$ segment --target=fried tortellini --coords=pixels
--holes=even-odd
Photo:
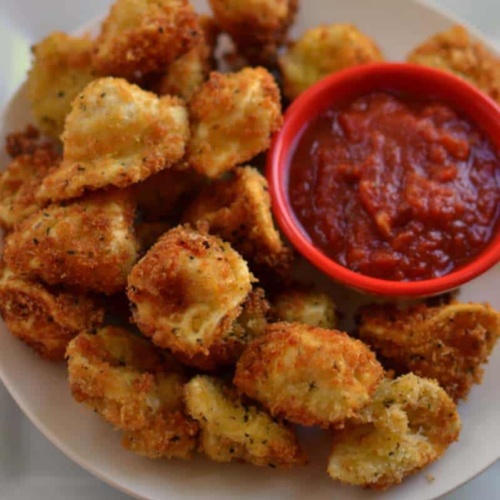
[[[70,342],[67,350],[69,381],[73,396],[78,402],[86,404],[116,428],[123,431],[123,447],[150,458],[171,458],[190,459],[195,448],[198,426],[184,415],[183,394],[184,376],[178,372],[178,367],[154,348],[147,340],[142,339],[122,328],[108,326],[98,330],[95,334],[83,332]]]
[[[63,360],[66,348],[70,340],[83,330],[94,328],[102,323],[104,316],[104,310],[95,299],[90,296],[51,287],[47,287],[36,281],[15,274],[3,264],[0,268],[0,314],[12,334],[22,340],[44,358],[53,361]]]
[[[226,243],[214,236],[202,234],[187,227],[179,226],[166,233],[134,267],[128,278],[128,294],[133,306],[133,317],[140,330],[158,346],[177,352],[186,357],[191,358],[199,354],[210,355],[210,348],[230,334],[233,323],[241,313],[243,303],[252,289],[253,278],[245,261]]]
[[[356,485],[378,490],[382,490],[400,483],[407,475],[412,474],[439,458],[454,441],[458,439],[461,423],[455,404],[442,388],[433,380],[419,378],[412,373],[394,380],[386,380],[380,384],[370,404],[360,411],[352,421],[346,424],[345,428],[334,433],[332,453],[329,458],[328,472],[331,477],[346,484]]]
[[[6,238],[4,258],[8,266],[16,273],[41,279],[51,285],[61,284],[108,294],[112,294],[124,289],[126,285],[127,277],[138,257],[138,244],[133,229],[135,207],[127,191],[112,191],[95,194],[69,204],[51,205],[33,214],[16,227]]]
[[[222,367],[234,366],[250,342],[264,334],[267,326],[267,314],[269,309],[269,305],[265,297],[264,289],[258,288],[251,291],[242,305],[242,311],[228,331],[210,347],[208,353],[198,353],[191,357],[176,351],[177,358],[185,364],[206,371],[214,371]]]
[[[449,29],[434,35],[413,50],[408,56],[408,62],[429,66],[448,71],[470,82],[498,102],[500,102],[500,59],[492,53],[480,42],[474,39],[465,28],[459,25],[455,25]]]
[[[337,71],[353,66],[383,60],[383,55],[374,41],[351,24],[333,24],[331,25],[321,25],[306,31],[303,36],[289,47],[286,53],[280,57],[279,62],[284,82],[284,93],[287,98],[292,100],[309,87],[323,78]]]
[[[183,157],[189,134],[187,111],[182,101],[176,97],[166,96],[160,98],[120,78],[102,78],[91,83],[77,96],[67,117],[63,137],[64,153],[62,162],[56,170],[45,178],[38,196],[42,200],[62,200],[81,196],[87,190],[91,191],[110,186],[125,187],[143,180],[151,175],[175,164]]]
[[[195,226],[200,223],[207,222],[211,232],[218,235],[226,241],[230,242],[248,261],[270,268],[281,270],[287,270],[291,263],[291,252],[284,244],[279,233],[274,226],[271,210],[271,203],[266,179],[255,169],[251,167],[240,167],[235,170],[233,179],[219,181],[207,186],[193,202],[184,214],[183,220]]]
[[[99,74],[123,77],[132,80],[141,76],[161,71],[163,67],[191,49],[200,35],[197,15],[188,0],[118,0],[112,5],[109,15],[103,22],[101,32],[96,42],[96,49],[92,61],[95,69]]]
[[[95,79],[91,63],[91,57],[94,45],[90,37],[75,37],[59,32],[54,32],[37,44],[32,49],[34,58],[27,82],[28,95],[38,127],[46,134],[58,138],[63,131],[65,118],[70,111],[73,99],[79,94],[88,83]]]
[[[319,425],[325,428],[344,425],[345,419],[354,416],[356,412],[370,401],[371,396],[383,378],[384,370],[368,347],[358,340],[350,338],[347,334],[334,330],[328,330],[297,323],[277,323],[269,325],[264,335],[250,344],[237,363],[234,383],[240,391],[263,404],[273,415],[285,418],[291,422],[303,425]]]
[[[217,22],[224,31],[229,34],[235,43],[239,52],[254,64],[275,64],[279,46],[285,42],[288,30],[294,21],[298,5],[298,0],[210,0],[210,4]]]
[[[281,127],[282,122],[280,94],[277,84],[271,74],[263,68],[245,68],[239,72],[223,74],[216,72],[212,72],[208,81],[197,90],[189,102],[192,135],[188,147],[187,160],[194,169],[210,178],[215,178],[264,151],[270,146],[271,135]]]
[[[395,306],[374,305],[361,309],[359,317],[358,336],[372,347],[386,362],[391,367],[400,373],[412,372],[423,377],[436,379],[454,400],[465,398],[474,383],[480,383],[483,372],[481,365],[487,361],[500,335],[500,314],[487,305],[470,303],[452,303],[430,308],[423,304],[400,310]]]
[[[19,135],[16,140],[24,141],[26,152],[21,144],[14,146],[14,137],[11,142],[12,150],[18,152],[0,175],[0,227],[9,230],[40,208],[40,204],[37,198],[38,191],[44,178],[59,160],[59,156],[54,146],[49,143],[35,144],[34,140],[39,137],[36,131],[32,143],[28,137],[21,139]]]
[[[188,414],[199,423],[201,429],[200,450],[211,459],[218,462],[228,462],[235,460],[251,463],[258,466],[265,466],[287,468],[305,463],[305,457],[292,430],[284,424],[276,421],[263,411],[249,405],[245,405],[234,389],[215,378],[204,376],[195,376],[185,387],[185,397]]]
[[[201,33],[193,48],[188,52],[178,58],[168,66],[159,83],[158,91],[160,95],[169,94],[178,96],[188,100],[192,97],[193,93],[206,81],[211,70],[215,69],[214,52],[219,32],[219,29],[215,22],[208,16],[200,16],[199,20],[201,27]]]
[[[300,288],[291,288],[280,293],[273,298],[271,305],[271,316],[278,321],[303,323],[313,326],[329,329],[334,329],[337,323],[336,306],[333,300],[328,294],[319,291]]]

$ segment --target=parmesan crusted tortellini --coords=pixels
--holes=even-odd
[[[347,423],[344,429],[334,433],[333,449],[329,459],[328,472],[332,478],[347,484],[355,485],[381,490],[400,483],[408,475],[414,473],[439,458],[454,441],[458,439],[461,423],[455,404],[442,388],[433,380],[419,378],[412,374],[393,380],[385,380],[378,388],[371,403],[359,413],[353,421]]]
[[[242,305],[242,311],[229,330],[209,348],[208,354],[200,353],[190,357],[177,352],[176,355],[179,360],[187,365],[206,371],[213,371],[221,367],[235,365],[242,353],[250,342],[264,334],[267,324],[267,313],[269,309],[269,305],[265,298],[264,290],[259,288],[252,291]]]
[[[158,90],[161,95],[167,94],[176,95],[185,99],[189,100],[194,93],[208,77],[209,73],[215,67],[214,54],[215,47],[219,31],[218,27],[209,16],[200,16],[199,21],[202,29],[200,35],[193,48],[188,52],[178,58],[168,66],[160,81]]]
[[[108,294],[115,293],[125,288],[127,276],[138,257],[138,243],[133,231],[134,206],[127,191],[112,191],[105,193],[97,193],[69,204],[53,205],[38,211],[25,220],[6,238],[4,258],[8,266],[16,273],[41,279],[50,285],[61,284],[76,287],[83,290],[91,290]]]
[[[37,198],[37,194],[43,179],[56,164],[60,158],[51,144],[30,145],[26,152],[22,151],[12,159],[5,170],[0,173],[0,226],[7,230],[11,230],[16,225],[40,208]]]
[[[351,338],[346,334],[335,330],[327,330],[297,323],[276,323],[268,326],[264,335],[249,345],[238,362],[234,379],[235,386],[248,396],[260,402],[274,415],[302,425],[319,425],[326,428],[334,426],[342,427],[346,418],[354,416],[356,412],[370,401],[371,396],[381,381],[384,373],[383,369],[367,346],[358,340]]]
[[[500,60],[481,43],[472,37],[465,28],[459,25],[455,25],[449,29],[434,35],[413,50],[408,57],[408,62],[429,66],[448,71],[468,81],[479,88],[498,102],[500,102]]]
[[[197,425],[185,416],[183,410],[183,392],[184,376],[177,371],[178,367],[154,348],[147,340],[142,339],[122,328],[108,327],[98,330],[96,334],[82,333],[72,340],[67,349],[69,381],[72,394],[77,401],[85,404],[98,413],[116,428],[124,431],[122,442],[125,448],[151,458],[190,458],[196,445]]]
[[[247,260],[270,268],[287,269],[291,261],[291,252],[284,244],[274,225],[271,210],[271,203],[266,179],[255,169],[251,167],[236,168],[233,179],[219,181],[207,186],[193,202],[184,214],[183,220],[194,226],[202,222],[208,223],[211,232],[217,234],[226,241],[230,242]]]
[[[353,66],[383,60],[382,54],[374,41],[350,24],[333,24],[331,25],[323,25],[307,30],[302,37],[290,46],[288,50],[279,60],[284,82],[284,94],[290,99],[294,99],[301,93],[316,82],[334,72]]]
[[[188,51],[200,36],[197,16],[188,0],[117,0],[113,5],[108,16],[103,22],[101,32],[96,42],[96,50],[93,57],[93,64],[97,72],[103,75],[121,76],[130,79],[136,78],[142,75],[161,71],[163,67]]]
[[[253,63],[271,64],[275,62],[279,46],[285,42],[288,29],[294,20],[298,4],[298,0],[209,0],[216,20],[223,30],[229,34],[237,45],[238,51]]]
[[[198,354],[209,355],[211,348],[230,332],[234,321],[241,313],[243,303],[251,291],[253,278],[245,261],[226,243],[214,236],[202,234],[191,229],[180,226],[169,231],[155,244],[133,269],[128,279],[128,296],[132,303],[134,320],[142,332],[153,340],[155,344],[191,358]]]
[[[272,318],[278,321],[293,322],[302,323],[328,329],[332,329],[336,327],[337,320],[335,303],[329,295],[323,292],[299,288],[293,288],[284,291],[275,296],[271,303],[271,314]]]
[[[391,305],[372,305],[360,310],[358,333],[359,337],[373,348],[385,361],[387,365],[400,373],[412,372],[420,376],[436,379],[454,400],[465,398],[474,383],[480,383],[483,372],[481,365],[486,362],[500,336],[500,314],[487,305],[476,303],[454,303],[431,307],[421,304],[401,310]]]
[[[0,268],[0,313],[11,333],[26,343],[44,358],[55,361],[63,360],[67,345],[70,340],[83,330],[90,329],[98,326],[102,323],[104,316],[104,311],[95,299],[89,296],[54,288],[49,288],[34,280],[27,279],[15,274],[3,264]]]
[[[95,78],[91,64],[91,56],[94,46],[92,40],[88,37],[73,37],[61,32],[54,32],[33,47],[33,54],[34,58],[27,82],[28,95],[38,127],[45,133],[58,138],[63,131],[65,117],[70,112],[72,100]]]
[[[214,178],[249,160],[269,147],[271,135],[279,129],[282,123],[280,92],[271,74],[263,68],[246,68],[239,72],[224,74],[213,72],[210,77],[193,96],[189,104],[192,136],[188,146],[188,161],[197,171],[209,177]]]
[[[235,390],[215,378],[204,376],[196,376],[185,387],[185,397],[188,414],[199,423],[201,429],[200,450],[209,458],[218,462],[243,461],[259,466],[289,468],[295,465],[303,465],[306,461],[293,432],[290,428],[274,420],[266,413],[253,406],[245,405],[237,395]]]
[[[90,83],[74,101],[71,111],[67,117],[62,137],[64,148],[63,160],[58,168],[44,179],[39,195],[42,200],[61,200],[80,196],[85,192],[109,186],[125,187],[145,179],[151,175],[177,163],[184,154],[189,132],[187,111],[182,101],[176,97],[166,96],[160,98],[120,78],[103,78]]]

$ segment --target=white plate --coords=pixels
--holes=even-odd
[[[21,343],[16,340],[0,324],[0,377],[19,405],[37,427],[58,447],[72,459],[103,480],[132,495],[148,498],[199,498],[210,499],[239,498],[243,499],[268,498],[360,499],[374,498],[374,494],[353,488],[339,486],[328,479],[325,472],[328,443],[325,434],[314,431],[308,433],[307,447],[313,464],[289,473],[236,464],[220,465],[206,461],[201,457],[189,463],[145,460],[125,451],[119,445],[119,435],[87,409],[73,402],[66,383],[65,367],[46,364]],[[376,498],[388,499],[423,500],[435,498],[463,483],[488,466],[500,456],[500,399],[496,397],[496,381],[500,376],[500,350],[497,349],[486,371],[484,383],[473,391],[467,403],[459,405],[464,424],[460,442],[453,445],[443,459],[416,476],[410,478],[401,486],[383,494],[376,494]],[[324,22],[353,22],[377,40],[388,58],[401,60],[410,48],[432,33],[447,28],[453,20],[423,3],[397,0],[302,0],[303,7],[293,33],[301,34],[305,28]],[[19,44],[14,36],[9,37],[6,19],[0,19],[0,39],[4,64],[0,95],[3,100],[0,133],[18,129],[30,119],[22,92],[13,95],[26,67],[27,51],[16,51]],[[461,299],[466,300],[489,300],[493,306],[500,308],[500,299],[495,286],[500,277],[500,266],[462,289]],[[435,477],[434,483],[426,480],[428,473]],[[194,1],[197,6],[206,7],[204,1]],[[338,297],[342,299],[343,291],[337,290]]]

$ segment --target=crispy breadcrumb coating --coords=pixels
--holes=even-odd
[[[14,274],[11,270],[2,265],[0,269],[0,313],[10,332],[31,347],[44,358],[53,361],[63,360],[67,345],[70,340],[83,330],[94,328],[102,323],[104,316],[104,311],[93,297],[44,286],[40,283]]]
[[[111,294],[119,291],[126,287],[127,276],[137,259],[138,245],[133,230],[134,212],[135,208],[127,191],[110,191],[89,196],[69,204],[53,205],[38,211],[26,219],[7,236],[5,243],[5,262],[16,273],[39,278],[51,285],[60,284],[77,287],[82,290],[90,290]]]
[[[211,347],[224,337],[241,311],[241,306],[251,289],[252,277],[244,260],[226,243],[214,236],[202,234],[187,227],[179,226],[166,233],[134,267],[128,278],[128,295],[133,305],[133,317],[140,330],[159,346],[190,357],[200,354],[208,355]]]
[[[59,156],[52,144],[29,145],[25,143],[28,152],[20,152],[23,146],[19,143],[17,147],[18,154],[14,157],[5,170],[0,173],[0,226],[6,230],[11,230],[14,226],[39,209],[41,205],[37,199],[37,194],[43,179],[59,160]]]
[[[167,169],[161,171],[149,177],[144,181],[133,185],[134,195],[137,202],[138,208],[142,213],[144,219],[148,221],[163,221],[167,219],[178,217],[186,204],[201,188],[205,183],[205,179],[191,168],[183,166],[176,166],[175,168]]]
[[[48,147],[51,143],[42,139],[40,135],[40,131],[32,125],[27,125],[23,131],[9,133],[6,137],[5,142],[5,152],[12,158],[22,155],[32,155],[34,152],[42,147]]]
[[[53,32],[32,48],[34,59],[28,75],[27,84],[28,96],[38,127],[46,134],[58,138],[63,131],[65,118],[70,111],[72,102],[88,83],[95,79],[91,63],[91,57],[94,45],[92,40],[88,37],[75,37],[59,32]]]
[[[124,77],[130,80],[138,76],[161,71],[165,66],[190,50],[197,41],[200,29],[196,13],[188,0],[117,0],[112,6],[108,16],[103,22],[101,32],[96,42],[96,49],[93,55],[93,64],[98,74]]]
[[[122,328],[107,327],[98,330],[96,334],[82,333],[72,340],[67,350],[69,381],[73,396],[77,401],[85,404],[101,415],[116,428],[124,431],[123,444],[125,448],[151,458],[173,458],[190,459],[196,444],[197,425],[183,415],[183,392],[184,376],[177,371],[177,366],[169,366],[168,360],[146,340],[135,335]]]
[[[500,59],[492,53],[480,42],[475,40],[463,26],[455,25],[449,29],[434,35],[413,50],[408,56],[408,62],[429,66],[448,71],[466,80],[480,89],[498,102],[500,102]]]
[[[321,79],[335,72],[349,67],[383,60],[383,55],[373,40],[352,24],[334,24],[330,25],[321,25],[306,31],[303,36],[289,47],[286,53],[279,58],[279,62],[284,81],[284,93],[286,97],[292,100],[309,87]]]
[[[67,118],[62,138],[64,146],[63,160],[59,168],[44,179],[40,195],[40,199],[56,201],[81,196],[85,190],[96,190],[110,185],[124,187],[143,180],[151,175],[175,164],[183,157],[189,133],[188,114],[183,102],[178,98],[167,96],[160,98],[120,78],[102,78],[91,83],[77,97]]]
[[[142,429],[133,431],[127,430],[123,432],[122,441],[122,445],[124,448],[142,456],[153,459],[166,458],[191,459],[196,446],[198,428],[197,424],[188,419],[182,412],[178,411],[169,413],[165,415],[160,415],[155,418]]]
[[[286,41],[288,29],[294,23],[298,5],[298,0],[210,0],[215,19],[224,32],[228,33],[234,41],[240,53],[244,55],[252,64],[272,64],[276,62],[278,48]]]
[[[248,261],[263,265],[267,267],[285,270],[290,267],[292,255],[290,250],[286,247],[274,225],[271,210],[271,203],[266,179],[255,169],[251,167],[240,167],[235,170],[233,178],[221,180],[205,187],[184,213],[183,220],[194,226],[204,222],[208,223],[210,232],[218,235],[223,239],[231,243]]]
[[[233,388],[212,377],[198,375],[185,385],[185,398],[188,414],[199,423],[201,430],[200,450],[209,458],[218,462],[229,462],[235,460],[261,466],[288,468],[306,463],[306,459],[292,430],[284,424],[276,421],[263,411],[243,403]]]
[[[336,306],[331,297],[326,293],[314,290],[298,288],[291,288],[282,292],[275,296],[271,303],[271,315],[276,321],[295,322],[328,329],[334,329],[337,323]]]
[[[267,326],[267,314],[270,306],[265,298],[265,293],[263,289],[258,288],[250,292],[242,306],[242,312],[234,322],[231,328],[224,334],[222,338],[214,343],[210,348],[208,354],[199,353],[192,357],[186,356],[180,353],[176,353],[177,358],[184,364],[206,371],[213,371],[221,367],[228,366],[234,366],[250,342],[264,334]]]
[[[384,370],[366,345],[337,330],[328,330],[297,323],[276,323],[268,326],[265,335],[250,344],[238,361],[234,381],[239,390],[262,404],[269,409],[272,415],[282,417],[292,422],[303,425],[319,425],[325,428],[333,426],[342,426],[344,421],[369,402],[371,396],[383,378]]]
[[[413,374],[409,374],[395,380],[386,380],[378,388],[370,405],[362,410],[354,421],[348,423],[344,429],[334,433],[333,449],[329,459],[328,472],[331,477],[344,483],[380,490],[399,484],[407,476],[416,472],[441,457],[451,443],[458,439],[461,423],[455,404],[441,387],[435,381],[418,377]]]
[[[269,148],[271,135],[281,127],[282,122],[280,92],[272,75],[263,68],[246,68],[239,72],[223,74],[216,72],[212,72],[208,81],[201,86],[193,96],[189,104],[192,137],[189,143],[187,160],[198,172],[211,178],[215,178],[248,160]]]
[[[161,95],[169,94],[178,96],[183,98],[189,100],[195,91],[205,82],[208,77],[210,72],[215,69],[214,51],[217,40],[219,29],[213,19],[208,16],[200,16],[199,19],[201,30],[200,36],[191,50],[178,58],[168,66],[159,83],[158,93]]]
[[[435,378],[454,400],[465,399],[473,384],[481,382],[483,371],[481,364],[486,363],[500,335],[500,314],[487,305],[470,303],[464,304],[454,302],[432,308],[422,304],[401,311],[394,305],[373,305],[361,310],[359,325],[359,337],[368,344],[393,368],[399,373],[412,372],[423,377]]]

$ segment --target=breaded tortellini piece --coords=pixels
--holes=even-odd
[[[356,26],[349,24],[333,24],[329,25],[321,25],[307,30],[302,37],[293,43],[279,59],[279,63],[283,77],[284,85],[284,93],[287,98],[292,100],[309,87],[323,78],[337,71],[350,67],[383,60],[383,56],[375,41],[363,33]]]
[[[46,134],[58,138],[63,131],[65,118],[70,111],[73,99],[81,92],[86,85],[96,78],[92,70],[91,58],[94,45],[90,37],[75,37],[59,32],[53,32],[32,48],[34,58],[28,75],[27,84],[28,96],[38,127]]]
[[[276,62],[277,50],[286,40],[288,29],[294,22],[298,4],[298,0],[210,0],[215,19],[224,32],[228,33],[236,44],[238,51],[254,64],[272,64]]]
[[[272,75],[263,68],[246,68],[238,72],[222,74],[217,72],[212,72],[208,81],[197,90],[189,102],[189,110],[191,122],[191,138],[188,145],[187,161],[198,172],[211,178],[215,178],[250,159],[269,148],[271,137],[282,125],[280,91]]]
[[[7,237],[5,243],[5,262],[15,273],[38,278],[52,285],[59,284],[76,287],[81,290],[90,290],[107,294],[112,294],[124,289],[127,281],[127,276],[138,258],[138,244],[133,229],[135,207],[127,191],[111,191],[91,195],[69,204],[51,205],[33,214],[16,227]]]
[[[358,333],[359,337],[368,344],[384,359],[388,366],[400,373],[412,372],[423,377],[436,379],[454,400],[464,399],[474,383],[480,383],[483,375],[481,364],[486,363],[500,335],[500,314],[487,305],[476,303],[452,303],[435,307],[428,307],[423,304],[400,310],[395,305],[373,305],[360,310]]]
[[[71,111],[67,117],[62,138],[64,149],[63,160],[58,168],[44,179],[39,195],[40,199],[55,201],[81,196],[86,190],[91,191],[110,186],[125,187],[143,180],[151,175],[175,164],[183,157],[189,134],[188,113],[183,101],[173,96],[159,97],[119,78],[102,78],[91,83],[74,100]]]
[[[480,89],[498,102],[500,102],[500,59],[492,53],[480,42],[474,39],[465,28],[459,25],[455,25],[448,30],[435,34],[413,50],[408,56],[408,62],[429,66],[448,71],[466,80]]]
[[[344,483],[378,490],[382,490],[398,484],[407,476],[416,472],[441,457],[451,443],[457,440],[461,429],[461,422],[455,405],[449,396],[435,381],[409,374],[394,380],[385,380],[379,387],[375,394],[372,402],[341,430],[334,433],[332,453],[329,458],[328,472],[331,477]]]
[[[265,298],[265,294],[263,288],[258,288],[251,291],[242,305],[242,311],[228,331],[209,348],[209,354],[199,353],[191,357],[184,355],[180,352],[176,352],[176,356],[183,364],[206,371],[214,371],[221,367],[234,366],[250,342],[264,334],[267,326],[267,315],[269,308],[269,304]]]
[[[184,377],[168,359],[145,339],[139,337],[122,328],[108,326],[98,330],[96,334],[83,332],[70,342],[67,350],[69,381],[72,394],[76,401],[86,404],[116,428],[124,431],[122,443],[124,447],[141,455],[153,458],[173,458],[190,459],[195,448],[198,426],[184,415],[183,395]]]
[[[142,213],[143,219],[149,222],[165,221],[174,218],[178,218],[182,212],[183,208],[195,195],[205,183],[205,179],[193,169],[183,165],[177,165],[172,168],[165,169],[149,177],[145,180],[132,186],[135,198],[137,202],[138,208]]]
[[[93,55],[93,64],[98,74],[123,77],[129,79],[161,71],[167,65],[191,49],[200,35],[197,15],[188,0],[116,0],[102,25],[101,32],[96,41],[96,49]]]
[[[259,466],[286,468],[306,464],[306,459],[291,428],[275,420],[265,412],[249,405],[245,405],[238,396],[234,388],[213,377],[199,375],[190,380],[184,388],[186,405],[188,414],[199,423],[201,429],[200,442],[200,450],[209,458],[218,462],[229,462],[233,460],[246,462]]]
[[[200,233],[187,227],[179,226],[166,233],[133,268],[128,278],[128,296],[132,303],[133,318],[139,329],[157,345],[191,358],[198,354],[209,355],[211,347],[223,338],[230,330],[236,318],[240,315],[243,303],[252,289],[253,278],[245,261],[226,243],[214,236]]]
[[[214,52],[219,30],[213,19],[208,16],[200,16],[199,19],[201,30],[200,35],[193,48],[170,64],[167,68],[159,83],[158,93],[162,95],[166,94],[175,95],[183,98],[189,100],[193,94],[202,84],[208,78],[209,74],[215,67]]]
[[[39,282],[16,275],[4,265],[0,265],[0,313],[10,332],[31,347],[44,358],[53,361],[63,360],[66,348],[70,340],[83,330],[91,329],[101,325],[104,317],[104,310],[95,299],[90,296],[67,291],[57,288],[44,286]]]
[[[19,154],[14,157],[5,170],[0,173],[0,226],[6,230],[11,230],[14,226],[39,209],[40,204],[37,198],[37,194],[43,179],[56,164],[59,160],[59,156],[52,144],[47,143],[29,147],[28,152]]]
[[[263,404],[273,416],[282,417],[292,422],[305,426],[319,425],[325,428],[334,426],[341,427],[346,419],[351,417],[368,402],[384,376],[384,370],[368,347],[362,343],[337,330],[328,330],[297,323],[282,323],[269,324],[264,335],[249,345],[238,361],[234,378],[234,383],[241,392]]]
[[[268,267],[285,270],[289,268],[292,256],[290,251],[285,245],[274,224],[271,211],[271,203],[266,179],[254,168],[246,166],[235,169],[234,178],[221,180],[206,186],[184,213],[183,220],[194,226],[200,223],[208,223],[210,232],[218,235],[223,239],[231,243],[248,261]]]
[[[291,288],[280,293],[274,297],[271,303],[271,314],[272,318],[279,321],[303,323],[313,326],[329,329],[334,329],[337,323],[336,306],[331,297],[326,293],[316,290],[297,288]]]

